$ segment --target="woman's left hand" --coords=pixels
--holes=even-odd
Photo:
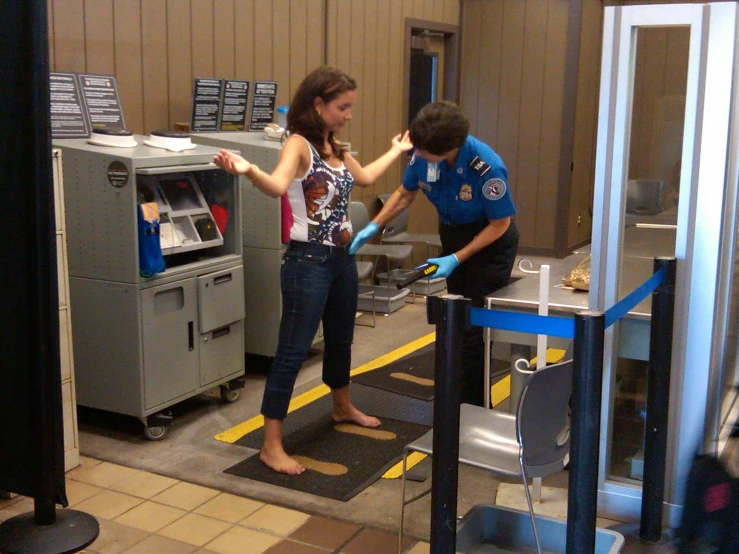
[[[407,130],[402,136],[399,134],[395,136],[392,140],[392,148],[397,150],[399,153],[410,151],[413,147],[413,145],[409,138],[409,133]]]

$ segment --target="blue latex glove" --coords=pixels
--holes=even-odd
[[[439,258],[432,258],[427,260],[427,263],[438,265],[438,269],[430,277],[432,278],[447,277],[459,266],[459,262],[455,255],[454,254]]]
[[[353,239],[348,252],[353,255],[372,238],[379,232],[379,226],[374,222],[370,222],[366,227],[357,233]]]

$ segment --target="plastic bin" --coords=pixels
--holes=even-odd
[[[436,278],[426,278],[420,279],[409,286],[409,289],[415,294],[427,296],[443,290],[446,286],[446,279],[441,276]],[[390,283],[390,287],[396,287],[397,283],[403,280],[413,270],[403,269],[395,269],[387,273],[380,273],[375,276],[380,283]]]
[[[537,552],[530,516],[527,512],[491,505],[477,505],[472,508],[457,525],[456,550],[457,554],[488,554]],[[536,521],[543,552],[550,554],[566,554],[566,521],[536,515]],[[624,546],[624,537],[615,531],[597,528],[596,535],[595,554],[618,554]]]
[[[389,314],[401,308],[405,303],[405,297],[410,293],[410,289],[404,288],[399,290],[394,287],[363,285],[359,284],[358,310],[372,312],[373,308],[371,291],[374,290],[374,308],[376,312],[381,313]]]

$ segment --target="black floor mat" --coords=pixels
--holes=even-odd
[[[352,382],[374,387],[426,401],[432,400],[434,395],[434,378],[435,344],[432,343],[414,352],[384,366],[352,377]]]
[[[260,481],[311,494],[343,501],[348,501],[378,479],[384,472],[401,459],[403,447],[425,433],[430,428],[422,425],[384,418],[381,426],[371,431],[379,431],[383,436],[379,438],[352,433],[338,431],[329,411],[321,418],[284,437],[285,450],[293,456],[303,456],[317,461],[335,464],[325,472],[309,468],[302,474],[297,476],[280,474],[270,469],[261,462],[256,454],[227,469],[226,473]],[[344,474],[331,474],[334,468],[345,469]]]
[[[389,391],[398,394],[426,401],[433,401],[434,389],[435,344],[432,343],[382,367],[368,371],[352,377],[352,382]],[[491,375],[495,376],[510,371],[509,352],[503,352],[497,344],[493,346],[491,365]],[[495,359],[497,355],[501,359]]]

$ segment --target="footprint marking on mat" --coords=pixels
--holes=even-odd
[[[341,423],[334,426],[336,431],[364,436],[378,440],[393,440],[398,436],[394,433],[389,431],[385,431],[374,428],[367,428],[351,423]]]
[[[304,467],[311,470],[327,475],[334,476],[339,476],[348,473],[348,468],[341,464],[322,461],[308,457],[299,455],[295,455],[291,457]]]
[[[390,374],[391,377],[415,383],[416,384],[426,386],[434,386],[434,380],[430,379],[418,377],[413,375],[401,372],[395,372]]]

